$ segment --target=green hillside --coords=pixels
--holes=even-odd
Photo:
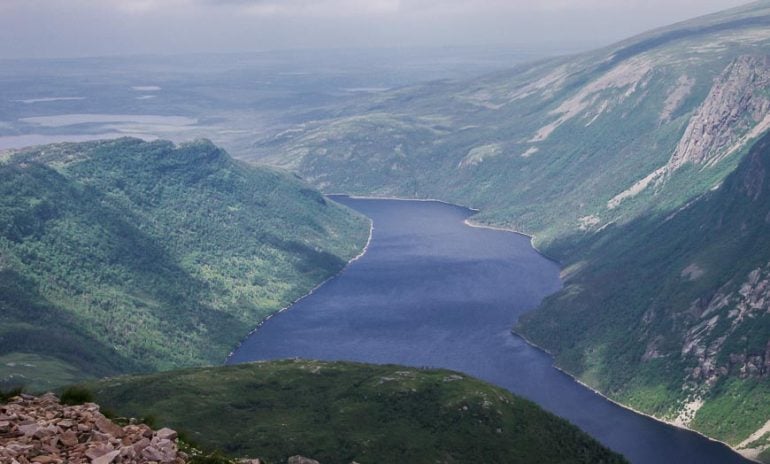
[[[483,210],[476,220],[512,227],[536,235],[539,243],[546,247],[552,238],[576,232],[596,230],[610,223],[627,222],[650,208],[672,209],[712,186],[735,167],[739,149],[769,126],[767,103],[770,98],[770,66],[766,58],[770,51],[770,2],[765,1],[646,34],[591,53],[518,66],[512,70],[466,82],[438,82],[386,92],[329,111],[334,117],[307,122],[258,141],[254,153],[273,165],[290,168],[324,191],[444,199]],[[706,127],[711,134],[693,147]]]
[[[420,370],[402,367],[308,361],[280,361],[211,368],[194,369],[104,380],[87,385],[101,405],[125,417],[153,416],[155,424],[175,428],[204,449],[219,449],[232,456],[260,457],[270,463],[286,462],[287,457],[298,454],[314,458],[325,464],[360,462],[406,462],[415,464],[445,462],[514,463],[619,463],[625,461],[567,422],[547,413],[531,402],[514,396],[504,390],[454,372],[442,370]]]
[[[546,301],[539,311],[525,315],[516,330],[555,353],[558,362],[580,378],[622,402],[694,428],[737,446],[770,420],[770,311],[770,134],[758,141],[736,172],[729,176],[720,188],[701,197],[686,208],[669,217],[651,216],[621,227],[612,227],[593,237],[584,252],[592,264],[569,274],[564,291]],[[770,430],[759,435],[754,446],[770,446]]]
[[[519,330],[557,355],[558,364],[615,399],[746,448],[762,449],[768,442],[770,419],[768,296],[763,293],[770,260],[765,223],[769,201],[763,194],[762,170],[765,139],[747,159],[750,149],[770,128],[770,1],[759,1],[739,8],[663,28],[590,53],[529,64],[471,81],[433,83],[387,92],[338,108],[333,118],[309,122],[259,141],[256,148],[270,163],[292,169],[322,190],[345,193],[437,198],[481,209],[475,220],[534,234],[537,247],[565,264],[566,288],[524,321]],[[758,196],[749,202],[736,185],[750,176]]]
[[[25,383],[37,390],[73,381],[79,378],[222,362],[230,349],[266,315],[280,309],[341,269],[349,259],[359,253],[367,239],[369,227],[366,219],[328,200],[290,175],[240,164],[206,140],[177,146],[165,141],[147,143],[133,138],[113,141],[50,145],[5,155],[0,162],[0,377],[3,383]]]

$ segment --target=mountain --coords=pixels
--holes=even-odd
[[[312,457],[325,464],[359,462],[398,462],[421,463],[451,462],[520,463],[620,463],[625,461],[564,420],[545,412],[535,404],[515,396],[502,389],[451,371],[418,369],[389,365],[377,366],[360,364],[293,360],[187,370],[101,380],[86,385],[101,405],[125,417],[151,417],[158,425],[175,427],[182,435],[205,449],[220,449],[230,456],[260,458],[270,462],[286,462],[287,457],[299,454]]]
[[[306,122],[258,141],[254,154],[275,165],[291,169],[325,191],[412,197],[433,197],[468,205],[483,210],[476,220],[510,227],[536,235],[538,243],[546,247],[553,237],[598,229],[610,223],[627,222],[650,208],[671,210],[718,183],[736,165],[748,143],[770,127],[770,105],[767,56],[770,50],[770,2],[765,1],[658,30],[588,54],[537,62],[471,81],[455,82],[445,81],[380,93],[355,105],[341,105],[332,118]]]
[[[166,141],[148,142],[129,138],[112,141],[51,145],[4,154],[0,161],[0,377],[5,384],[27,383],[34,389],[43,389],[88,377],[222,362],[234,345],[269,314],[285,306],[342,269],[364,246],[370,229],[365,218],[333,202],[290,175],[237,162],[206,140],[176,146]]]
[[[736,446],[752,457],[770,446],[770,219],[770,133],[757,142],[735,172],[729,176],[719,188],[704,195],[667,217],[644,217],[623,226],[611,226],[585,244],[584,252],[591,265],[571,271],[563,291],[547,300],[538,311],[524,315],[516,330],[556,355],[557,362],[585,382],[624,403],[679,424],[688,426]]]
[[[555,355],[558,365],[596,389],[639,410],[697,430],[741,448],[745,454],[770,460],[770,394],[767,377],[770,340],[768,278],[766,170],[767,133],[770,128],[770,2],[762,1],[647,33],[591,53],[536,62],[470,81],[445,81],[399,89],[337,108],[333,118],[308,122],[259,141],[255,149],[270,163],[291,169],[319,188],[332,192],[442,199],[482,210],[473,220],[530,233],[539,249],[564,263],[565,288],[522,321],[516,330]]]

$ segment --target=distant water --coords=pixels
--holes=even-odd
[[[434,202],[334,198],[374,219],[374,232],[368,252],[336,278],[283,313],[273,317],[239,347],[229,361],[233,363],[295,357],[329,360],[344,360],[447,368],[465,372],[535,401],[548,410],[567,419],[635,463],[718,464],[747,462],[724,445],[636,414],[607,401],[552,367],[552,358],[513,335],[510,330],[521,314],[534,308],[546,296],[560,289],[559,267],[533,250],[527,237],[507,232],[467,227],[462,222],[473,213],[465,208]]]

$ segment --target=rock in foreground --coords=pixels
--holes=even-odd
[[[76,464],[81,463],[104,464],[133,464],[154,462],[162,464],[185,464],[188,456],[179,451],[176,441],[177,435],[175,431],[166,428],[156,431],[144,424],[130,424],[122,427],[104,416],[95,403],[71,406],[61,404],[57,397],[50,393],[39,397],[25,395],[14,397],[6,404],[0,406],[0,462],[12,464]]]

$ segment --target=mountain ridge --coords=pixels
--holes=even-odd
[[[553,352],[558,362],[593,387],[622,402],[653,413],[672,422],[723,439],[754,459],[767,448],[765,433],[756,438],[752,449],[744,439],[764,427],[770,412],[766,407],[767,349],[767,265],[770,253],[764,241],[770,216],[767,173],[770,166],[770,135],[766,135],[753,147],[748,156],[720,188],[697,199],[670,217],[649,219],[597,235],[590,247],[606,248],[601,255],[589,250],[585,254],[602,257],[592,265],[603,270],[599,273],[579,269],[567,277],[564,291],[545,302],[540,310],[524,316],[516,330]],[[634,247],[624,247],[616,237],[629,235],[628,228],[636,228]],[[566,321],[576,329],[564,331],[554,319]],[[681,235],[681,231],[698,230],[697,238]],[[656,382],[654,373],[669,372]],[[605,327],[597,331],[588,320]],[[644,391],[655,386],[656,395]],[[638,345],[627,340],[642,340]]]
[[[3,353],[2,378],[12,383],[29,379],[62,383],[72,382],[85,372],[95,376],[150,369],[163,369],[207,362],[220,362],[234,345],[264,317],[289,303],[338,271],[365,245],[369,225],[364,218],[330,201],[289,174],[239,164],[209,142],[201,141],[176,146],[169,142],[144,142],[133,138],[112,141],[51,145],[19,151],[0,163],[0,263],[3,316],[0,322],[0,344]]]

